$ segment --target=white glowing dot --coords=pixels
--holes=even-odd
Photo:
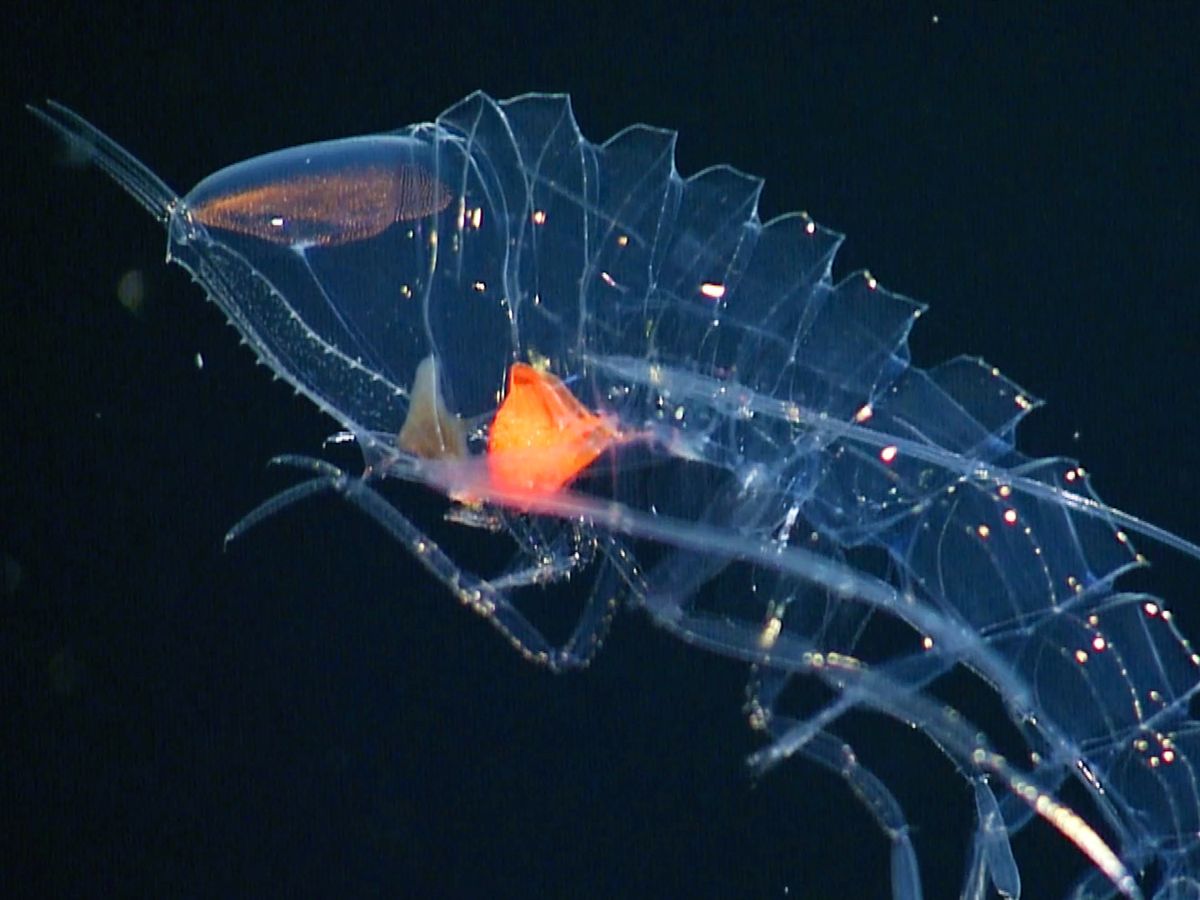
[[[987,539],[990,535],[990,527],[985,524],[981,524],[976,528],[979,537],[983,539]]]
[[[1019,394],[1014,397],[1015,404],[1022,410],[1028,410],[1032,408],[1032,403],[1026,396]]]
[[[878,286],[878,282],[876,278],[867,273],[866,278],[867,285],[870,290],[875,290]]]
[[[1175,759],[1175,755],[1174,751],[1170,749],[1165,749],[1162,755],[1162,760],[1164,764],[1171,764]]]
[[[1123,544],[1128,542],[1128,538],[1127,534],[1123,531],[1118,530],[1116,533],[1116,538],[1119,542]]]
[[[476,281],[472,284],[472,288],[478,293],[482,293],[486,291],[486,283],[482,281]]]
[[[1092,641],[1092,648],[1097,652],[1103,652],[1107,647],[1107,643],[1103,636],[1097,634]]]
[[[863,423],[870,419],[873,415],[873,409],[870,403],[864,405],[854,414],[854,421],[857,423]]]
[[[1146,602],[1143,607],[1144,611],[1148,616],[1153,617],[1157,616],[1160,608],[1155,602]]]
[[[815,233],[816,229],[815,222],[809,220],[806,224],[805,229],[807,234],[811,235]]]
[[[629,244],[629,239],[628,235],[623,234],[617,237],[617,245],[621,247],[625,247]]]
[[[270,225],[275,228],[282,228],[285,223],[284,217],[280,216],[272,216],[269,221]]]
[[[1012,486],[1005,484],[998,487],[998,493],[1000,497],[1005,498],[1011,496],[1012,492]]]
[[[930,650],[934,647],[934,642],[933,638],[929,636],[925,636],[922,640],[922,645],[925,650]]]
[[[616,283],[610,274],[605,271],[601,271],[600,276],[601,280],[610,287],[616,287]]]
[[[772,616],[766,623],[759,636],[759,644],[762,649],[769,649],[773,647],[781,631],[782,627],[781,619],[777,616]]]
[[[1076,470],[1072,469],[1065,473],[1065,481],[1072,482],[1076,480],[1077,476]]]
[[[1082,664],[1086,663],[1088,658],[1088,654],[1084,650],[1080,649],[1076,650],[1074,656],[1077,663]]]
[[[476,207],[471,214],[471,224],[473,228],[477,230],[480,228],[482,220],[482,207]]]
[[[708,299],[715,300],[723,299],[727,288],[724,284],[711,282],[703,282],[700,287],[700,291],[701,295]]]
[[[898,454],[898,447],[894,445],[888,445],[881,449],[879,456],[881,460],[886,464],[892,463],[896,458]]]
[[[1005,510],[1002,517],[1004,522],[1009,526],[1016,524],[1018,517],[1017,510],[1010,508]]]
[[[543,210],[535,210],[531,217],[533,224],[538,225],[544,225],[547,219],[547,213]]]

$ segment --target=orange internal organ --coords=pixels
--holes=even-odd
[[[573,479],[620,437],[619,433],[610,419],[591,411],[578,400],[554,374],[539,371],[523,362],[510,366],[507,393],[494,418],[489,433],[487,462],[490,478],[497,487],[508,490],[546,494],[555,492]]]

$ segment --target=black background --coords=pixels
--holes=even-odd
[[[1200,229],[1195,6],[959,11],[926,5],[808,6],[550,7],[291,3],[233,11],[53,4],[15,15],[5,36],[5,285],[0,303],[0,539],[7,576],[0,636],[0,893],[54,896],[887,896],[886,844],[838,779],[799,761],[754,784],[741,761],[756,745],[740,714],[741,669],[677,645],[636,616],[623,618],[592,670],[556,678],[523,663],[483,622],[463,611],[383,536],[334,502],[316,502],[282,516],[223,553],[224,529],[286,481],[263,466],[278,451],[316,452],[333,425],[268,377],[180,270],[162,267],[164,234],[100,175],[72,165],[20,105],[47,96],[80,110],[183,191],[212,170],[264,150],[424,121],[477,87],[499,97],[531,90],[569,91],[584,134],[598,140],[638,120],[678,129],[682,173],[724,161],[767,178],[762,217],[800,208],[849,236],[836,271],[868,267],[886,286],[932,303],[912,341],[920,365],[963,352],[981,354],[1051,404],[1022,429],[1027,449],[1080,456],[1106,500],[1187,535],[1200,538],[1194,461],[1200,409],[1196,256]],[[928,744],[881,722],[854,720],[845,727],[909,809],[929,897],[956,896],[971,816],[966,791]],[[1038,825],[1016,842],[1028,897],[1059,896],[1083,862],[1062,839]],[[1196,564],[1146,545],[1157,566],[1143,581],[1166,595],[1195,635]],[[146,308],[133,315],[117,303],[116,282],[129,269],[146,273]]]

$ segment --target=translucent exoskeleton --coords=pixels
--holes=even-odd
[[[113,141],[57,103],[32,112],[84,151],[168,229],[168,257],[190,271],[266,365],[336,420],[363,453],[364,471],[352,475],[314,457],[281,457],[310,477],[249,513],[231,537],[311,494],[333,490],[382,525],[460,600],[490,621],[528,658],[559,671],[588,663],[622,598],[681,640],[751,665],[746,713],[767,740],[750,764],[762,771],[798,752],[844,776],[891,840],[893,895],[919,898],[922,883],[906,814],[889,789],[830,728],[848,710],[869,709],[921,729],[953,762],[974,793],[977,818],[962,894],[1019,896],[1020,874],[1010,840],[1037,815],[1051,823],[1094,863],[1075,896],[1200,896],[1200,728],[1187,709],[1200,681],[1200,662],[1159,598],[1120,591],[1118,576],[1143,562],[1129,540],[1136,533],[1200,559],[1199,546],[1099,501],[1075,460],[1029,458],[1016,449],[1017,424],[1039,401],[978,358],[959,358],[925,370],[910,364],[907,334],[924,308],[859,273],[834,284],[830,271],[841,237],[797,213],[762,224],[756,212],[761,181],[723,166],[683,179],[674,168],[674,133],[637,125],[598,145],[583,139],[565,96],[531,95],[500,102],[476,93],[429,122],[388,134],[290,148],[220,170],[181,198]],[[447,498],[446,528],[487,528],[512,538],[511,565],[488,576],[461,566],[376,488],[389,477],[422,484]],[[954,666],[966,666],[994,689],[1027,742],[1025,758],[1007,759],[929,687]],[[522,611],[522,598],[568,579],[588,596],[572,635],[555,647]],[[816,712],[791,709],[786,689],[798,676],[822,680],[835,698]],[[1060,798],[1069,779],[1086,789],[1102,822],[1089,822]],[[886,652],[862,638],[869,628],[895,631]]]

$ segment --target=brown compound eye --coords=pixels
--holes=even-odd
[[[262,182],[237,178],[223,191],[198,189],[188,206],[194,220],[208,227],[228,230],[284,246],[331,246],[370,239],[397,223],[439,214],[453,199],[449,190],[434,174],[419,164],[398,161],[393,165],[347,163],[324,171],[271,171],[278,166],[267,159],[260,163]]]

